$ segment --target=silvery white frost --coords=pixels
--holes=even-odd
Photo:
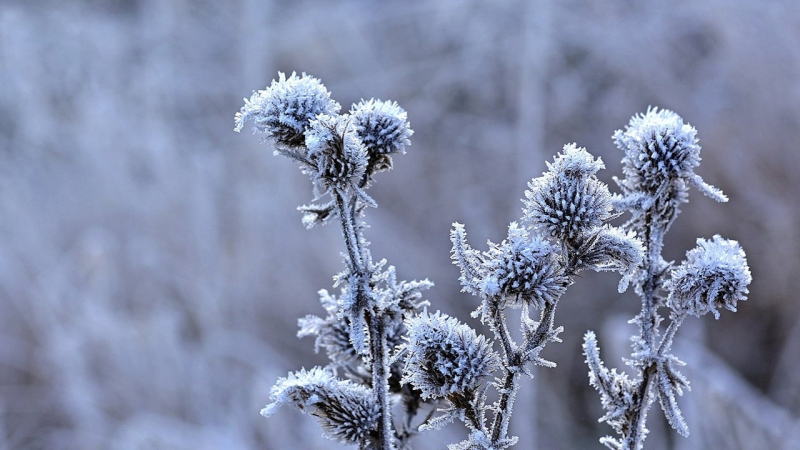
[[[534,366],[557,367],[541,355],[547,343],[560,341],[563,328],[555,325],[555,312],[561,298],[582,270],[619,272],[621,293],[632,284],[642,301],[642,312],[631,321],[639,327],[629,362],[639,373],[633,378],[603,364],[594,332],[585,333],[583,349],[589,368],[589,383],[599,391],[605,420],[619,436],[600,439],[611,449],[641,450],[647,432],[645,421],[650,406],[657,398],[670,424],[683,436],[689,433],[676,399],[689,389],[689,382],[678,370],[684,363],[670,352],[675,333],[685,318],[735,309],[746,297],[751,277],[744,252],[736,241],[721,238],[701,239],[676,268],[661,257],[663,238],[693,186],[717,201],[727,200],[720,190],[705,183],[694,171],[700,160],[696,131],[673,112],[654,108],[632,118],[628,126],[614,134],[614,142],[623,152],[623,179],[615,179],[622,192],[614,196],[597,175],[605,163],[574,143],[565,145],[541,175],[527,183],[520,222],[510,222],[507,234],[500,242],[488,242],[486,251],[471,247],[464,224],[453,223],[451,260],[459,267],[462,291],[479,298],[473,316],[489,329],[491,339],[443,312],[428,313],[422,292],[432,286],[431,281],[403,281],[385,260],[374,261],[364,234],[364,212],[378,203],[367,193],[377,174],[393,167],[392,156],[405,153],[412,135],[406,112],[394,101],[363,100],[344,113],[318,78],[281,74],[267,89],[255,92],[235,116],[235,131],[239,131],[249,122],[274,145],[275,153],[292,159],[312,181],[313,203],[299,207],[306,228],[338,221],[344,242],[344,269],[333,278],[338,292],[318,291],[325,315],[300,318],[298,337],[314,336],[316,350],[324,349],[330,364],[292,373],[276,382],[262,414],[271,417],[281,405],[291,405],[318,418],[326,437],[364,449],[409,449],[412,436],[457,420],[467,426],[467,438],[448,447],[452,450],[501,450],[514,446],[518,440],[510,431],[513,406],[522,375],[532,377]],[[519,342],[509,328],[506,315],[514,309],[520,314]],[[670,325],[662,332],[658,308],[669,308]],[[627,211],[632,215],[623,226],[614,226],[609,222]],[[489,404],[487,390],[495,389],[497,400]]]

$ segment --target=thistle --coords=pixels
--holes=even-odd
[[[661,257],[664,236],[679,213],[679,205],[688,201],[688,186],[694,186],[713,199],[723,202],[728,200],[719,189],[707,184],[693,171],[700,163],[700,150],[694,129],[673,112],[651,108],[645,114],[634,116],[626,128],[615,133],[614,142],[624,152],[623,169],[626,179],[616,180],[623,193],[614,197],[614,207],[621,212],[631,212],[631,217],[622,229],[642,237],[645,257],[640,264],[631,265],[630,277],[642,302],[642,311],[631,321],[639,327],[639,334],[633,336],[633,354],[627,363],[637,370],[638,376],[632,379],[613,369],[609,371],[601,361],[595,333],[586,332],[583,347],[589,369],[590,383],[599,391],[606,414],[599,420],[609,423],[620,436],[616,438],[608,436],[600,440],[610,449],[641,450],[647,433],[646,419],[649,408],[657,397],[670,425],[680,434],[686,436],[689,431],[676,399],[689,389],[689,381],[676,368],[686,364],[670,352],[677,331],[687,315],[699,316],[711,312],[718,318],[720,308],[736,311],[737,302],[745,300],[751,277],[744,252],[737,242],[716,236],[710,240],[698,239],[698,246],[687,253],[687,259],[675,269]],[[659,329],[663,319],[658,311],[662,307],[670,308],[670,324],[664,332]],[[619,257],[626,260],[623,251]]]

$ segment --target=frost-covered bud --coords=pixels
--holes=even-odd
[[[669,291],[667,305],[679,314],[690,314],[698,317],[712,311],[716,319],[720,317],[718,309],[723,308],[736,312],[737,301],[747,300],[748,286],[752,279],[745,253],[737,241],[725,239],[716,234],[711,240],[699,239],[695,248],[687,252],[687,258],[677,269],[673,270],[671,279],[667,281],[665,288]]]
[[[526,229],[512,222],[509,226],[507,239],[499,244],[491,244],[489,251],[484,253],[484,277],[480,283],[482,295],[489,298],[501,296],[510,302],[508,306],[520,306],[524,303],[537,308],[543,308],[546,303],[553,303],[564,293],[569,282],[559,258],[556,248],[544,239],[537,235],[531,237]]]
[[[619,287],[620,292],[624,292],[628,285],[631,277],[634,275],[644,256],[644,247],[637,238],[634,231],[626,231],[621,228],[611,226],[606,224],[595,232],[590,234],[590,236],[580,250],[580,263],[588,268],[599,271],[617,271],[624,274]]]
[[[564,145],[563,152],[557,155],[553,163],[548,163],[548,172],[528,183],[529,189],[525,192],[524,207],[524,218],[538,228],[542,228],[558,239],[571,241],[576,239],[585,231],[599,226],[611,217],[611,196],[607,186],[596,178],[595,173],[605,166],[600,158],[595,159],[583,148],[578,147],[574,144]]]
[[[617,130],[612,137],[618,148],[624,151],[623,169],[626,179],[620,183],[628,192],[669,193],[664,186],[673,183],[681,192],[686,190],[686,184],[694,185],[708,196],[720,201],[727,200],[720,190],[704,183],[702,179],[694,173],[694,168],[700,164],[700,149],[695,128],[685,123],[679,115],[669,110],[649,108],[646,113],[633,116],[624,130]]]
[[[304,412],[309,412],[318,418],[328,438],[347,444],[357,444],[365,448],[375,441],[380,410],[370,389],[352,382],[339,380],[328,370],[316,367],[308,371],[302,370],[280,379],[271,390],[270,398],[273,402],[262,409],[261,414],[266,417],[272,416],[282,404],[293,404]]]
[[[351,124],[348,116],[341,116],[319,115],[316,119],[312,120],[305,132],[305,144],[308,150],[307,156],[309,161],[316,167],[316,173],[312,173],[312,177],[317,187],[323,192],[332,187],[337,188],[345,188],[348,184],[357,183],[364,174],[367,163],[367,151],[355,132],[355,127]]]
[[[357,133],[369,152],[371,156],[395,153],[405,153],[405,148],[410,145],[410,137],[413,133],[408,122],[406,111],[393,101],[385,101],[370,99],[353,105],[350,112],[350,116],[356,128]]]
[[[477,335],[473,329],[454,318],[438,312],[432,315],[426,311],[407,320],[408,335],[407,352],[403,382],[409,383],[422,392],[423,398],[441,398],[456,394],[470,394],[478,388],[484,379],[500,366],[499,356],[491,349],[491,344],[483,335]]]
[[[330,98],[330,94],[319,80],[305,74],[298,76],[294,73],[287,79],[284,73],[279,73],[279,79],[273,81],[267,89],[254,92],[250,99],[244,99],[245,104],[235,116],[235,131],[239,132],[248,120],[253,120],[255,131],[264,133],[279,144],[289,147],[302,147],[305,142],[304,132],[309,123],[320,114],[335,115],[340,111],[340,105]]]

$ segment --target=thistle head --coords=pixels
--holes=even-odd
[[[705,183],[694,171],[701,161],[696,129],[683,121],[679,115],[669,110],[654,108],[649,108],[646,113],[634,115],[624,130],[617,130],[612,137],[616,146],[624,152],[623,163],[623,172],[626,178],[619,182],[627,194],[643,193],[651,198],[666,197],[678,202],[684,202],[688,185],[693,185],[706,195],[718,201],[728,201],[720,190]]]
[[[403,382],[409,383],[422,392],[423,398],[441,398],[453,395],[469,395],[477,389],[486,377],[499,367],[500,359],[484,336],[476,334],[473,329],[454,318],[438,312],[432,315],[425,311],[406,320],[408,334],[407,353]]]
[[[347,185],[357,183],[365,173],[368,158],[366,149],[358,137],[348,115],[340,116],[334,116],[322,114],[310,122],[305,132],[305,145],[307,149],[307,157],[316,171],[311,174],[317,188],[323,192],[330,188],[337,188],[344,189]]]
[[[595,173],[605,166],[600,158],[595,159],[583,148],[578,147],[574,144],[564,145],[563,152],[557,155],[553,163],[548,163],[548,171],[528,184],[529,188],[525,193],[524,206],[524,219],[528,221],[535,227],[546,230],[551,236],[563,241],[575,241],[586,231],[596,227],[611,218],[611,196],[606,185],[596,178]]]
[[[368,151],[371,157],[384,154],[405,153],[405,148],[410,145],[410,137],[413,133],[408,122],[406,111],[393,101],[383,101],[371,99],[353,105],[350,112],[350,116],[355,126],[356,132]]]
[[[272,416],[281,405],[290,404],[297,406],[302,412],[308,412],[317,417],[325,432],[326,437],[347,444],[357,444],[365,448],[373,444],[377,435],[379,408],[370,389],[352,382],[339,380],[328,370],[316,367],[308,371],[302,370],[280,379],[271,390],[270,398],[273,402],[262,409],[261,414],[266,417]]]
[[[512,222],[509,227],[507,239],[499,244],[491,244],[489,250],[483,254],[483,278],[480,283],[481,293],[484,297],[502,297],[508,301],[510,306],[520,306],[524,303],[541,309],[546,303],[554,303],[566,290],[569,280],[559,259],[557,249],[546,240],[537,235],[530,236],[526,229]]]
[[[250,99],[244,99],[245,104],[235,116],[235,131],[240,132],[247,120],[253,120],[253,132],[261,132],[280,145],[292,148],[301,147],[305,144],[304,131],[311,121],[321,114],[334,115],[340,111],[340,105],[330,98],[330,93],[318,79],[304,74],[298,77],[294,71],[288,79],[284,73],[279,73],[279,79],[273,81],[267,89],[254,92]]]
[[[690,314],[698,317],[711,311],[719,319],[719,309],[723,308],[736,312],[737,302],[746,300],[750,283],[752,278],[745,253],[737,241],[724,239],[717,235],[710,240],[698,239],[696,248],[687,252],[686,259],[673,272],[665,287],[670,292],[666,304],[678,314]]]

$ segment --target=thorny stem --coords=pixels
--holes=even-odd
[[[370,334],[370,354],[372,362],[372,386],[376,402],[379,407],[379,426],[377,432],[378,450],[393,450],[392,442],[393,430],[389,406],[388,391],[388,376],[386,346],[386,328],[384,318],[380,312],[376,314],[369,306],[370,300],[367,296],[370,274],[362,259],[363,255],[361,247],[360,231],[356,224],[356,198],[351,199],[351,209],[346,208],[344,196],[341,191],[336,191],[334,196],[350,261],[351,276],[350,281],[352,290],[356,296],[356,305],[360,308],[366,308],[365,315]]]

